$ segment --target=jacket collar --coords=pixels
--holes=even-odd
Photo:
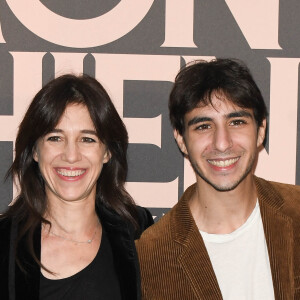
[[[293,299],[293,285],[292,262],[293,264],[292,226],[290,218],[285,215],[280,211],[284,203],[283,199],[270,183],[262,179],[255,177],[255,182],[257,190],[261,213],[269,256],[272,275],[275,299]],[[173,240],[181,246],[182,250],[178,256],[178,262],[182,267],[199,297],[207,299],[222,299],[221,292],[215,274],[202,238],[189,209],[188,202],[191,197],[195,192],[196,183],[187,189],[178,203],[171,212],[171,233]],[[197,262],[197,268],[194,267]]]
[[[171,234],[174,241],[182,246],[182,250],[178,256],[178,263],[182,268],[190,281],[195,293],[199,299],[216,300],[221,300],[222,298],[221,292],[210,260],[202,238],[189,209],[188,202],[191,197],[195,192],[196,184],[194,184],[186,190],[179,202],[171,212]],[[195,263],[198,266],[195,268]]]
[[[284,200],[280,194],[275,189],[270,182],[255,177],[255,181],[257,190],[261,213],[269,257],[272,275],[275,298],[278,299],[291,299],[295,296],[293,292],[294,288],[293,261],[293,232],[292,221],[289,217],[282,213],[281,209],[284,204]]]
[[[134,243],[134,230],[131,224],[125,221],[121,217],[104,206],[100,206],[97,210],[98,215],[105,231],[111,244],[115,265],[119,280],[122,295],[122,299],[136,300],[141,298],[139,265],[136,251]]]

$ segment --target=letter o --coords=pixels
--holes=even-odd
[[[25,1],[15,0],[7,0],[9,7],[22,24],[35,34],[40,37],[50,42],[67,47],[82,48],[95,47],[109,43],[118,39],[130,32],[145,16],[153,4],[154,0],[123,0],[110,11],[98,17],[85,20],[76,20],[60,16],[51,11],[38,0],[29,0]]]

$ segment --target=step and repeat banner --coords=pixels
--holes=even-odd
[[[65,73],[86,73],[95,77],[104,85],[114,102],[128,129],[130,140],[128,156],[129,168],[127,188],[138,204],[149,208],[157,220],[176,203],[186,187],[195,181],[195,177],[187,160],[183,159],[174,141],[171,127],[169,123],[167,106],[169,93],[176,74],[185,63],[195,59],[212,59],[216,57],[238,58],[246,62],[261,90],[269,110],[267,142],[260,154],[256,174],[270,180],[300,184],[300,164],[298,117],[300,42],[300,2],[296,0],[283,1],[273,0],[114,0],[107,1],[97,0],[82,1],[78,0],[63,1],[59,0],[0,0],[0,175],[1,211],[9,204],[18,191],[10,180],[4,181],[4,176],[13,159],[14,141],[18,126],[28,105],[37,91],[49,80]]]

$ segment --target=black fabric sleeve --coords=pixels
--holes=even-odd
[[[138,239],[144,230],[145,230],[149,227],[154,224],[153,218],[149,210],[145,208],[138,206],[137,207],[138,215],[140,230],[135,234],[134,239]]]

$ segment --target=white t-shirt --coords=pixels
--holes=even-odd
[[[224,300],[274,300],[274,293],[268,253],[258,201],[253,211],[245,223],[240,228],[229,234],[210,234],[200,231],[202,236],[215,272],[222,294]]]

